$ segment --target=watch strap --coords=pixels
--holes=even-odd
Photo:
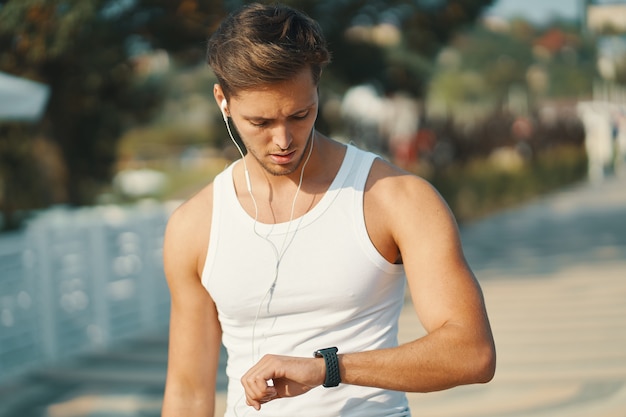
[[[339,385],[341,381],[341,378],[339,368],[339,363],[337,355],[338,347],[330,347],[328,348],[320,349],[314,352],[314,357],[321,357],[325,359],[326,373],[325,380],[323,386],[327,388],[331,387],[335,387]]]

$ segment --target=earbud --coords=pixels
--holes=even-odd
[[[234,138],[228,121],[227,108],[227,101],[225,97],[220,103],[220,107],[227,130],[230,138],[236,147],[240,154],[244,164],[244,171],[246,183],[247,188],[249,193],[252,195],[252,189],[248,170],[245,158],[244,159],[244,154],[240,146]],[[254,200],[254,196],[252,196],[255,206],[256,210],[256,203]]]
[[[221,103],[220,108],[221,109],[224,120],[227,121],[228,118],[227,113],[227,100],[224,98]]]

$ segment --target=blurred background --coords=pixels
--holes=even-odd
[[[585,147],[585,122],[605,117],[607,134],[616,137],[620,108],[611,105],[623,100],[626,69],[623,3],[571,0],[535,2],[418,0],[414,1],[302,1],[287,1],[320,21],[334,55],[321,84],[321,108],[317,129],[329,135],[380,152],[400,165],[433,181],[463,222],[586,177],[590,155],[598,178],[617,164],[616,142],[599,145],[601,157],[589,154],[592,143]],[[234,155],[212,96],[214,79],[204,60],[206,39],[228,12],[244,1],[161,0],[85,0],[79,1],[0,1],[0,69],[2,76],[0,127],[0,187],[1,227],[5,230],[17,229],[37,210],[55,206],[74,207],[128,203],[147,198],[163,201],[185,198],[208,182]],[[605,111],[589,102],[609,104]]]
[[[230,143],[211,92],[215,79],[204,61],[206,41],[221,20],[244,0],[0,0],[0,393],[9,391],[18,378],[88,352],[98,352],[142,334],[160,338],[166,333],[169,302],[161,265],[162,234],[169,214],[179,203],[201,188],[238,155]],[[318,131],[376,152],[404,168],[426,178],[439,189],[463,228],[554,192],[584,183],[599,184],[621,174],[626,158],[626,1],[556,0],[451,0],[323,1],[297,0],[283,2],[302,9],[321,23],[334,56],[321,81]],[[142,376],[154,381],[152,406],[158,407],[163,370]],[[41,405],[38,413],[13,415],[60,415]]]

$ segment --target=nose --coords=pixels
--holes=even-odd
[[[273,132],[273,143],[277,146],[282,150],[285,150],[289,148],[292,142],[292,137],[288,129],[286,124],[279,124]]]

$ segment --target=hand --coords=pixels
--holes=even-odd
[[[272,355],[266,355],[240,378],[245,391],[247,405],[251,406],[259,411],[262,404],[278,398],[294,397],[306,393],[311,389],[323,383],[325,376],[325,364],[323,358],[307,358]]]

